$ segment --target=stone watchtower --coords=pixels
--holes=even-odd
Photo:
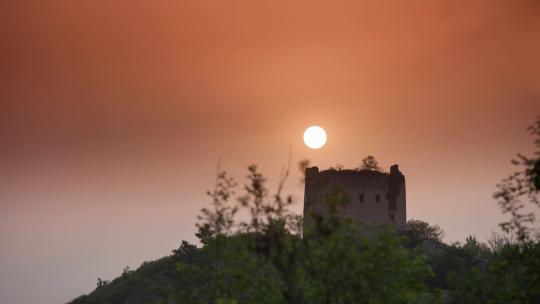
[[[404,230],[406,223],[405,177],[399,170],[397,165],[392,165],[389,173],[370,170],[329,170],[321,171],[316,167],[306,168],[304,203],[304,226],[310,222],[310,213],[324,215],[326,203],[325,199],[328,192],[336,188],[344,190],[349,195],[349,202],[339,215],[354,219],[368,225],[392,225],[398,230]]]

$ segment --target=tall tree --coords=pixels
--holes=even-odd
[[[382,170],[382,168],[380,168],[378,162],[374,156],[370,155],[368,155],[368,156],[362,159],[361,164],[359,168],[361,170],[365,170],[381,172]]]
[[[530,240],[534,231],[533,225],[535,221],[534,212],[530,212],[524,211],[525,205],[524,201],[528,201],[531,204],[540,207],[540,117],[538,117],[535,123],[528,128],[529,132],[534,136],[535,151],[532,156],[526,156],[522,154],[518,154],[516,159],[511,162],[520,168],[497,185],[498,189],[494,196],[498,201],[504,213],[510,213],[511,217],[509,221],[500,224],[505,232],[515,234],[519,242],[526,242]]]
[[[200,222],[197,225],[199,232],[208,237],[210,230],[214,234],[230,234],[232,230],[234,223],[233,219],[238,210],[237,206],[229,202],[235,193],[234,189],[237,185],[233,178],[228,176],[226,172],[221,170],[219,162],[218,162],[215,186],[212,191],[207,191],[207,195],[212,198],[212,208],[203,208],[198,218]]]

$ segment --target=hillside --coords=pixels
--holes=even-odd
[[[181,285],[179,274],[176,270],[176,264],[181,261],[180,255],[171,255],[155,261],[143,263],[137,270],[124,272],[124,274],[110,282],[98,287],[88,295],[84,295],[77,298],[70,302],[70,304],[113,304],[121,303],[144,304],[152,304],[161,303]]]

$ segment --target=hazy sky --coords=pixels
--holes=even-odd
[[[287,191],[296,195],[298,211],[302,209],[303,191],[295,163],[306,158],[323,169],[337,163],[354,168],[366,154],[374,154],[385,168],[397,162],[407,179],[407,216],[442,226],[448,241],[464,240],[469,233],[485,239],[503,218],[491,196],[498,181],[513,170],[509,162],[516,152],[528,152],[533,144],[525,129],[540,112],[540,1],[379,1],[134,1],[128,5],[119,1],[12,1],[0,3],[0,302],[14,304],[61,303],[94,289],[98,277],[110,279],[120,274],[126,264],[135,269],[141,262],[165,256],[184,239],[193,241],[197,211],[209,203],[204,191],[212,187],[217,159],[222,158],[222,167],[242,182],[249,164],[258,163],[273,185],[291,147],[294,167]],[[301,141],[304,128],[315,123],[327,129],[329,141],[322,150],[308,150]]]

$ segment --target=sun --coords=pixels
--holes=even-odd
[[[315,126],[311,126],[306,129],[303,136],[304,142],[306,146],[312,149],[318,149],[324,146],[327,140],[327,135],[325,131],[322,127],[314,125]]]

